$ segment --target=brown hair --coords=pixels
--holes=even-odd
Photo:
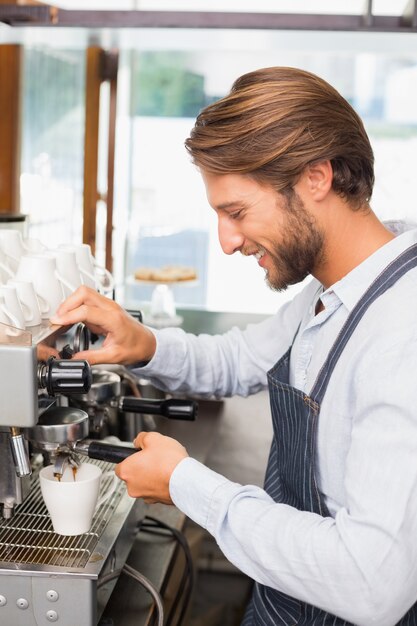
[[[289,193],[308,164],[330,159],[333,170],[333,190],[348,201],[355,209],[370,201],[374,182],[373,152],[361,119],[348,102],[329,84],[314,74],[294,68],[280,67],[271,67],[248,73],[237,79],[233,85],[230,94],[202,110],[185,145],[196,165],[214,174],[245,174],[263,184],[269,184],[282,193]]]

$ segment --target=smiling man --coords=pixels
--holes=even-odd
[[[291,285],[302,281],[320,261],[323,253],[323,235],[316,223],[316,219],[307,212],[296,190],[278,199],[274,189],[269,186],[261,185],[254,180],[237,175],[220,175],[207,172],[201,169],[210,204],[217,211],[219,240],[225,254],[232,254],[238,251],[247,256],[254,255],[258,261],[259,265],[265,269],[267,283],[272,289],[282,290]]]
[[[224,253],[254,255],[272,289],[281,290],[311,274],[312,279],[301,292],[270,318],[241,332],[237,327],[222,336],[194,336],[176,328],[155,331],[137,323],[116,304],[82,287],[62,305],[54,322],[65,324],[83,321],[94,331],[106,336],[101,348],[75,355],[95,363],[142,364],[136,371],[162,389],[210,396],[247,395],[269,386],[274,434],[263,488],[233,483],[188,456],[181,443],[155,433],[139,433],[134,443],[142,450],[117,466],[117,474],[126,482],[130,495],[154,502],[173,503],[212,534],[229,560],[255,580],[254,592],[243,622],[244,626],[296,625],[403,625],[417,623],[417,419],[414,404],[417,357],[417,230],[393,225],[388,229],[377,219],[370,206],[374,178],[372,149],[360,118],[339,93],[319,77],[297,69],[276,67],[256,71],[238,78],[229,95],[203,110],[185,144],[205,183],[209,203],[217,214],[219,238]]]

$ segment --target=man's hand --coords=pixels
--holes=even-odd
[[[73,358],[80,359],[85,359],[92,365],[100,363],[113,363],[129,365],[139,361],[149,361],[155,353],[156,345],[156,339],[152,332],[129,315],[115,302],[99,294],[94,290],[83,286],[78,289],[61,304],[56,313],[51,319],[52,324],[67,325],[84,322],[89,329],[96,334],[106,336],[101,348],[76,353]]]
[[[134,442],[135,446],[141,449],[138,453],[132,455],[116,466],[116,475],[126,482],[129,495],[136,498],[141,497],[148,503],[157,503],[172,504],[169,491],[169,483],[172,473],[179,462],[188,456],[186,449],[178,441],[154,432],[140,432]]]

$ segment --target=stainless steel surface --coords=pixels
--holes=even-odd
[[[27,436],[41,447],[44,444],[58,444],[65,445],[81,440],[88,436],[89,427],[88,422],[88,414],[84,411],[80,409],[68,407],[53,407],[42,414],[37,424],[27,430]]]
[[[32,472],[28,450],[27,443],[20,431],[20,429],[12,428],[10,441],[14,463],[15,465],[16,475],[19,477],[29,476]]]
[[[3,567],[5,563],[12,563],[22,565],[29,565],[31,569],[43,569],[35,566],[49,565],[70,568],[85,568],[91,557],[103,531],[125,492],[124,483],[120,482],[113,496],[102,505],[95,514],[92,526],[89,532],[83,535],[72,537],[54,534],[50,518],[42,498],[39,481],[36,475],[32,483],[30,495],[20,507],[11,521],[0,521],[0,562]],[[101,492],[105,492],[113,478],[107,477],[101,486]],[[105,471],[111,469],[112,465],[102,462],[94,462]]]
[[[90,349],[89,348],[89,332],[87,328],[83,323],[79,323],[76,327],[74,335],[73,344],[73,349],[75,353]]]
[[[88,456],[89,441],[82,441],[77,444],[76,444],[75,448],[76,452],[82,455],[83,456]]]
[[[72,329],[42,325],[25,332],[0,324],[0,393],[2,408],[0,416],[0,550],[0,625],[43,626],[55,621],[62,626],[95,626],[117,582],[117,577],[103,585],[98,584],[99,578],[123,567],[135,539],[138,522],[144,514],[145,504],[129,497],[121,480],[115,492],[96,512],[89,532],[76,537],[63,537],[54,532],[40,492],[38,470],[42,464],[55,463],[58,474],[66,463],[75,461],[72,445],[88,436],[90,428],[98,439],[105,437],[108,417],[105,404],[99,422],[81,408],[69,406],[70,397],[81,389],[69,361],[49,360],[51,353],[59,352],[61,346],[70,346]],[[88,393],[91,371],[85,361],[87,377],[83,377],[82,388]],[[115,375],[110,373],[111,395],[121,389],[113,384]],[[105,469],[114,469],[114,465],[100,461],[93,461]],[[113,435],[118,436],[118,423],[116,418],[112,425]],[[108,488],[108,478],[100,488]],[[25,476],[32,468],[35,473],[31,476]]]
[[[2,408],[0,415],[0,425],[23,427],[35,424],[38,416],[38,409],[37,404],[38,392],[37,379],[32,375],[37,366],[36,345],[23,345],[10,343],[0,345],[0,393]],[[25,381],[25,388],[22,390],[22,381]]]
[[[130,550],[138,522],[144,514],[143,502],[134,500],[127,495],[124,483],[120,482],[113,496],[99,508],[94,517],[90,532],[73,538],[55,534],[41,496],[37,472],[33,477],[30,495],[18,509],[13,519],[0,521],[0,594],[8,601],[0,610],[0,623],[6,625],[17,623],[21,626],[41,626],[51,623],[47,612],[56,611],[61,626],[95,626],[113,590],[116,580],[98,587],[99,578],[123,566]],[[28,599],[28,608],[23,612],[16,603],[16,598]],[[95,462],[105,471],[113,466],[102,462]],[[106,489],[108,485],[104,480],[102,490]]]
[[[30,488],[30,479],[28,476],[24,478],[19,478],[16,474],[14,461],[10,444],[10,429],[0,427],[0,503],[3,503],[3,516],[8,518],[13,515],[14,506],[23,502],[24,498],[28,495]]]
[[[27,442],[23,441],[19,429],[33,426],[37,423],[40,414],[56,402],[55,398],[47,397],[39,390],[38,369],[38,361],[46,361],[51,352],[68,330],[67,327],[51,326],[46,322],[27,331],[16,329],[0,323],[0,393],[1,403],[0,424],[0,503],[2,516],[8,519],[13,516],[14,507],[23,502],[29,491],[29,482],[26,475],[30,472],[28,452]],[[14,438],[10,435],[12,430]]]
[[[55,455],[54,462],[54,475],[60,479],[68,465],[74,468],[80,467],[80,462],[77,456],[71,452],[60,452]]]
[[[113,372],[93,367],[92,372],[93,377],[91,387],[88,393],[80,395],[79,399],[89,404],[97,403],[101,404],[107,402],[121,394],[121,379],[119,375]]]
[[[44,322],[42,325],[33,327],[30,331],[12,332],[0,324],[0,348],[0,392],[1,402],[0,425],[23,427],[33,426],[38,421],[38,383],[36,374],[39,353],[55,345],[57,338],[67,329]]]

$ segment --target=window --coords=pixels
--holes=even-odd
[[[289,65],[315,72],[333,84],[350,102],[363,118],[375,151],[377,180],[372,206],[381,219],[414,219],[415,209],[410,200],[413,196],[414,155],[417,147],[417,89],[413,88],[417,65],[417,54],[399,50],[395,38],[344,33],[245,33],[233,32],[235,41],[230,45],[223,33],[210,34],[213,39],[207,48],[166,50],[166,41],[163,49],[136,51],[130,57],[132,104],[130,112],[130,137],[132,141],[130,215],[127,241],[126,274],[130,277],[136,267],[142,265],[187,264],[195,266],[199,275],[198,286],[174,288],[177,303],[209,309],[258,313],[273,312],[301,286],[294,286],[283,294],[272,293],[263,280],[262,271],[254,261],[240,256],[225,257],[218,244],[214,212],[209,208],[199,174],[190,163],[183,144],[201,107],[226,94],[235,78],[244,72],[269,65]],[[129,284],[127,291],[128,299],[150,299],[151,287]]]
[[[189,160],[184,145],[199,109],[226,94],[235,78],[245,72],[264,66],[289,65],[315,72],[333,84],[351,103],[363,118],[375,151],[377,180],[372,205],[382,219],[415,220],[414,193],[414,166],[417,143],[417,57],[414,34],[249,31],[158,29],[126,31],[120,35],[121,59],[119,78],[118,117],[115,173],[114,268],[120,296],[127,306],[137,306],[150,299],[151,287],[132,282],[133,271],[139,266],[190,265],[196,268],[200,279],[187,286],[174,286],[177,304],[187,307],[254,313],[272,313],[301,286],[296,286],[282,294],[271,292],[263,281],[262,271],[253,260],[236,255],[227,258],[219,248],[215,215],[208,205],[200,176]],[[47,48],[35,28],[37,41],[28,44],[25,51],[24,116],[22,163],[22,209],[30,215],[31,235],[46,242],[81,241],[83,163],[85,38],[71,46],[71,37],[56,38]]]
[[[78,50],[49,48],[43,47],[27,47],[24,54],[22,136],[21,210],[30,216],[30,233],[32,237],[39,238],[49,245],[81,240],[82,220],[84,126],[84,51]]]

